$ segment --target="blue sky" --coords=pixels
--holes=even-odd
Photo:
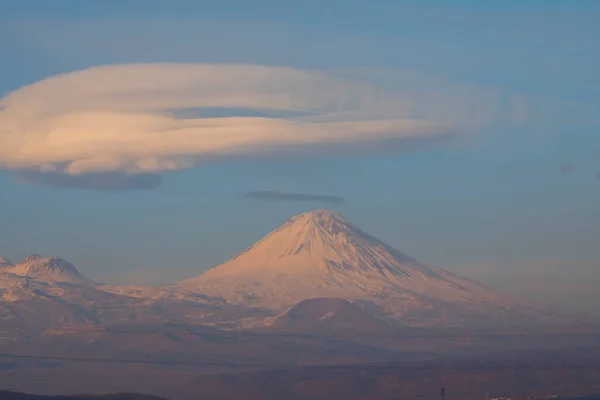
[[[504,276],[546,279],[546,297],[569,277],[579,289],[589,290],[600,264],[600,212],[600,180],[594,176],[600,169],[600,79],[596,73],[600,68],[600,4],[595,1],[512,1],[398,2],[327,1],[281,2],[126,1],[118,2],[48,1],[3,2],[0,20],[0,91],[6,93],[51,76],[100,65],[157,62],[251,64],[292,67],[301,70],[347,70],[360,67],[378,71],[402,71],[426,77],[422,81],[465,103],[472,94],[493,98],[522,98],[528,105],[528,120],[517,125],[495,116],[455,139],[404,151],[356,151],[313,156],[235,158],[197,163],[194,167],[162,173],[162,183],[155,189],[106,191],[56,188],[20,180],[12,169],[0,173],[0,254],[14,261],[30,253],[64,256],[94,279],[114,281],[118,279],[166,281],[192,275],[227,259],[293,215],[314,208],[333,208],[367,231],[414,257],[515,291],[528,292],[528,287],[510,288]],[[320,201],[266,201],[241,195],[257,191],[339,196],[347,200],[343,204]],[[384,72],[374,75],[386,85]]]

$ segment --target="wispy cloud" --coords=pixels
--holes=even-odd
[[[329,195],[294,193],[289,193],[274,191],[250,191],[252,192],[243,193],[242,196],[245,197],[259,200],[272,201],[285,201],[308,202],[323,202],[337,204],[343,204],[348,200],[344,197]]]
[[[563,163],[560,167],[560,172],[563,174],[567,175],[572,174],[576,172],[576,169],[572,164],[568,163]]]
[[[98,67],[55,76],[16,90],[0,100],[0,169],[15,171],[26,179],[58,187],[147,188],[161,182],[154,174],[191,167],[201,160],[276,153],[289,151],[297,155],[326,151],[355,151],[362,148],[399,149],[454,136],[497,120],[516,117],[514,112],[498,107],[494,93],[472,87],[427,80],[409,73],[374,71],[320,71],[255,65],[215,64],[132,64]]]

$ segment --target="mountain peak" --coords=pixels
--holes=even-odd
[[[313,210],[299,214],[289,219],[289,221],[297,222],[304,221],[310,221],[318,225],[327,225],[333,223],[342,223],[349,224],[349,222],[341,215],[335,212],[329,210],[323,209],[317,209]]]
[[[248,277],[257,281],[264,280],[285,275],[319,280],[323,278],[332,281],[332,275],[343,275],[345,279],[353,279],[352,274],[369,275],[378,279],[385,279],[395,276],[413,277],[419,274],[432,275],[436,273],[422,264],[395,250],[357,228],[342,216],[329,210],[318,209],[294,216],[262,239],[227,262],[208,271],[200,277],[186,281],[187,283],[209,278],[217,280]],[[412,272],[400,267],[399,262],[411,266]]]
[[[340,254],[355,252],[360,243],[370,239],[375,240],[361,231],[339,214],[328,210],[317,209],[293,217],[252,246],[236,256],[232,260],[241,259],[248,265],[242,272],[248,272],[251,265],[256,265],[257,261],[264,266],[263,272],[282,273],[304,273],[311,269],[324,266],[323,261],[334,262],[340,259]]]
[[[58,257],[43,257],[37,254],[23,257],[9,272],[22,276],[26,276],[34,278],[38,280],[46,280],[69,283],[89,285],[93,286],[97,284],[83,275],[76,269],[74,265],[63,259]]]
[[[332,211],[322,209],[318,209],[303,213],[291,218],[279,228],[275,231],[279,231],[292,228],[297,229],[302,229],[308,227],[316,228],[317,230],[312,232],[330,235],[347,231],[357,231],[358,229],[351,224],[348,220],[341,215]]]

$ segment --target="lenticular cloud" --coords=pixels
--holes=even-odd
[[[55,76],[16,90],[0,100],[0,169],[11,170],[43,181],[44,177],[77,177],[71,182],[80,182],[86,175],[113,174],[129,176],[160,173],[190,167],[202,160],[292,151],[298,154],[323,149],[342,151],[366,145],[434,138],[449,135],[463,128],[459,123],[466,116],[447,113],[462,101],[447,93],[405,93],[370,84],[367,80],[328,72],[250,65],[177,64],[137,64],[98,67]]]

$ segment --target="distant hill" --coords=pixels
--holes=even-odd
[[[0,399],[5,400],[84,400],[82,399],[91,400],[166,400],[166,399],[153,396],[131,393],[100,395],[37,395],[6,391],[0,391]]]
[[[267,320],[265,326],[274,329],[279,329],[284,331],[299,332],[325,332],[329,333],[340,332],[346,333],[355,331],[366,332],[378,332],[389,330],[389,327],[383,322],[365,312],[345,299],[333,298],[317,298],[305,300],[291,307],[274,318]]]

